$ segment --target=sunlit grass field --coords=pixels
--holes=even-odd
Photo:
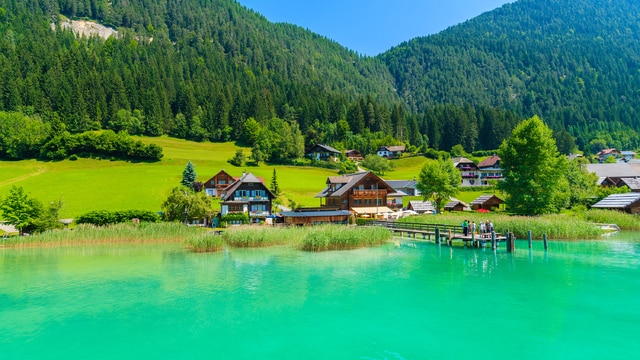
[[[318,206],[321,202],[313,197],[324,188],[327,177],[337,175],[337,171],[311,167],[277,166],[268,165],[235,167],[226,161],[235,155],[236,150],[242,149],[248,157],[251,149],[238,147],[233,143],[199,143],[166,137],[153,138],[139,137],[144,143],[155,143],[163,147],[164,158],[156,163],[138,163],[92,159],[80,159],[73,161],[46,162],[33,160],[19,161],[0,161],[0,197],[5,196],[12,185],[22,186],[29,194],[46,204],[52,201],[63,200],[60,217],[75,217],[89,211],[102,209],[109,210],[139,209],[157,211],[173,186],[179,185],[185,165],[190,161],[194,163],[199,181],[206,181],[223,168],[233,176],[241,176],[243,171],[251,172],[265,181],[269,185],[275,167],[284,204],[289,199],[305,206]],[[417,176],[425,160],[423,156],[394,160],[395,170],[385,173],[384,179],[412,179]]]

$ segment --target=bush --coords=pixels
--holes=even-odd
[[[221,217],[221,224],[223,223],[234,224],[249,224],[250,220],[248,214],[244,213],[227,213],[227,214]]]
[[[90,224],[98,226],[121,223],[130,221],[135,218],[142,222],[160,222],[160,216],[154,212],[146,210],[125,210],[119,211],[97,210],[79,216],[76,220],[76,223],[81,224]]]

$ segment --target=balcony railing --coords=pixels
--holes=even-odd
[[[461,174],[462,178],[467,179],[474,179],[480,177],[476,174]]]
[[[371,189],[363,190],[353,189],[353,195],[354,197],[373,196],[373,197],[378,196],[386,196],[388,190],[384,189]]]
[[[251,211],[250,213],[249,211],[249,216],[252,217],[264,217],[269,215],[271,214],[267,211]]]
[[[234,197],[234,201],[245,202],[254,202],[267,201],[270,199],[266,196],[256,196],[252,197]]]

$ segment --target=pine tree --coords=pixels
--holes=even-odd
[[[191,161],[189,161],[184,170],[182,175],[182,179],[181,184],[186,187],[193,189],[193,185],[196,180],[197,175],[194,166]]]
[[[272,177],[271,181],[271,185],[270,190],[275,194],[273,195],[279,196],[280,194],[280,189],[278,184],[277,179],[276,169],[274,168]]]

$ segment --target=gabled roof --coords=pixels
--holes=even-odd
[[[476,166],[476,164],[471,160],[464,157],[454,157],[456,158],[452,158],[452,162],[453,162],[455,167],[456,167],[460,164],[467,164]]]
[[[409,202],[409,206],[415,211],[421,211],[430,212],[434,210],[434,207],[431,201],[422,201],[414,200]]]
[[[332,192],[329,192],[331,186],[328,186],[315,196],[315,198],[332,197],[339,197],[350,190],[360,181],[368,176],[372,176],[376,178],[378,183],[379,184],[389,188],[394,191],[396,190],[389,185],[384,180],[380,178],[371,171],[362,172],[351,174],[346,174],[342,176],[329,177],[326,182],[327,185],[337,184],[341,184],[343,185]]]
[[[257,177],[251,173],[246,173],[239,179],[225,189],[226,194],[220,199],[225,201],[227,197],[233,194],[242,184],[249,183],[256,183],[261,184],[266,191],[270,198],[274,198],[276,197],[266,185],[265,185],[263,180]]]
[[[388,185],[397,190],[399,189],[416,188],[417,181],[415,180],[385,180]]]
[[[633,151],[621,151],[620,154],[623,155],[631,155],[635,156],[637,154]]]
[[[624,178],[620,179],[620,182],[618,185],[619,187],[621,183],[627,186],[630,190],[635,191],[639,191],[640,189],[640,179],[636,178]]]
[[[640,173],[637,172],[633,167],[626,163],[615,163],[611,164],[587,164],[587,171],[595,173],[599,177],[640,177]]]
[[[494,167],[499,163],[500,159],[500,157],[493,155],[482,161],[478,164],[478,167],[481,168],[485,168]]]
[[[500,202],[504,202],[504,201],[495,195],[484,195],[480,196],[471,202],[471,205],[481,205],[493,198],[495,198],[499,200]]]
[[[598,152],[597,155],[600,156],[605,155],[609,155],[619,153],[619,152],[617,149],[613,148],[609,149],[604,149]]]
[[[330,146],[323,144],[315,144],[307,153],[319,152],[318,151],[318,150],[336,154],[341,154],[341,152]]]
[[[445,205],[445,209],[454,208],[456,205],[461,204],[465,210],[471,210],[470,205],[460,200],[457,199],[453,199]]]
[[[622,209],[626,208],[637,202],[640,202],[640,193],[626,193],[624,194],[613,194],[602,200],[592,206],[594,208],[599,208]]]
[[[378,151],[385,150],[389,151],[390,152],[401,152],[405,151],[406,147],[403,145],[393,145],[391,146],[383,146],[379,147]]]

